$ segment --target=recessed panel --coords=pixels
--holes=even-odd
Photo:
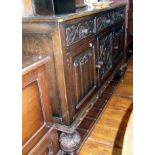
[[[40,98],[38,86],[36,82],[34,82],[27,86],[28,87],[23,88],[22,93],[22,132],[22,140],[23,144],[38,131],[43,124],[44,122],[43,120],[43,116],[42,111]]]

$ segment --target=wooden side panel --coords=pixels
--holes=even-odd
[[[24,23],[23,26],[22,44],[22,48],[23,54],[28,55],[42,54],[49,55],[50,57],[50,61],[46,66],[47,77],[48,81],[50,81],[49,85],[50,91],[51,102],[53,110],[53,115],[56,116],[60,116],[61,114],[60,105],[59,94],[58,96],[57,82],[54,59],[53,54],[52,40],[51,33],[51,27],[47,24],[40,23],[40,24],[33,23],[27,24],[29,23]]]
[[[51,123],[52,121],[52,110],[50,102],[49,89],[48,84],[45,73],[45,65],[43,65],[34,70],[31,71],[23,75],[22,82],[22,122],[22,133],[23,155],[27,154],[37,143],[48,130],[46,127],[46,123]]]
[[[58,135],[57,131],[52,128],[51,128],[45,136],[43,137],[42,138],[37,144],[28,154],[29,155],[47,155],[51,154],[56,155],[56,154],[58,151],[59,146],[58,145]]]
[[[23,87],[22,104],[22,130],[22,135],[23,143],[24,143],[29,140],[30,137],[41,128],[44,123],[42,111],[41,103],[40,99],[38,86],[36,82],[35,82],[29,85],[24,88]]]

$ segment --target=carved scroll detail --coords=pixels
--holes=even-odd
[[[66,44],[67,46],[71,45],[76,42],[79,41],[84,38],[94,33],[94,19],[95,18],[91,19],[80,22],[70,25],[67,26],[65,30],[66,36]]]
[[[93,56],[92,50],[87,50],[86,52],[78,57],[76,57],[73,61],[74,67],[78,67],[77,66],[86,64],[89,60],[89,57]]]

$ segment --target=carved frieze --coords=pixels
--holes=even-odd
[[[71,45],[76,42],[79,41],[84,38],[93,34],[94,32],[94,17],[93,19],[89,19],[87,20],[81,21],[77,23],[67,25],[65,29],[66,37],[66,44],[67,46]]]

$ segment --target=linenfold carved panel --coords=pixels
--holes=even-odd
[[[95,72],[95,53],[94,48],[87,48],[89,49],[85,49],[84,52],[76,56],[72,59],[73,66],[73,70],[74,84],[75,88],[74,90],[76,95],[75,96],[76,109],[79,109],[82,104],[83,104],[83,100],[88,94],[88,96],[92,93],[92,89],[93,91],[95,87],[95,76],[94,78]]]
[[[71,45],[76,42],[79,41],[84,38],[88,36],[89,36],[94,33],[94,18],[92,19],[90,19],[82,21],[77,23],[71,24],[66,26],[65,30],[66,36],[66,44],[67,46]]]

